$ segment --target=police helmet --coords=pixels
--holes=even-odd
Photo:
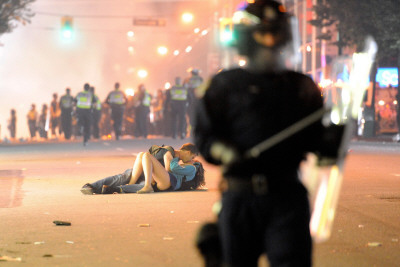
[[[87,83],[84,84],[84,88],[87,92],[88,91],[90,87],[91,86]]]
[[[235,12],[233,19],[233,31],[234,41],[233,45],[237,48],[240,55],[251,56],[255,49],[259,46],[277,50],[289,43],[292,39],[292,32],[290,18],[284,6],[278,2],[271,0],[255,0],[254,3],[251,3],[243,10]],[[258,36],[254,34],[258,32]]]
[[[191,72],[191,74],[195,75],[199,75],[199,70],[197,69],[192,69]]]

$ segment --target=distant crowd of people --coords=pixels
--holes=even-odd
[[[57,140],[64,139],[82,138],[85,146],[90,139],[109,139],[114,138],[118,140],[123,135],[146,138],[150,135],[158,135],[182,139],[190,135],[193,122],[193,117],[195,89],[204,82],[197,69],[192,69],[190,77],[183,80],[179,77],[175,77],[175,84],[168,89],[158,89],[154,95],[150,94],[145,85],[141,83],[132,95],[128,95],[120,89],[120,83],[115,83],[114,88],[103,102],[96,94],[94,87],[86,82],[82,91],[73,96],[70,88],[66,88],[65,94],[60,97],[55,92],[50,105],[43,104],[39,112],[35,104],[32,104],[27,116],[27,122],[31,141],[37,141],[51,139]],[[15,109],[12,108],[8,126],[11,141],[16,140],[16,125],[17,117]]]

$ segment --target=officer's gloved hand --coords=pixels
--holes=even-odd
[[[211,145],[210,152],[211,156],[216,160],[220,161],[223,165],[229,165],[239,160],[239,154],[237,150],[233,147],[220,142],[215,142]]]

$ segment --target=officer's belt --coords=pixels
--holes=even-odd
[[[225,178],[227,182],[228,187],[228,191],[232,192],[243,193],[248,193],[258,195],[265,195],[272,191],[278,191],[285,190],[288,185],[298,183],[297,174],[297,170],[292,172],[284,172],[281,174],[276,175],[254,174],[250,177],[238,177],[226,176]]]

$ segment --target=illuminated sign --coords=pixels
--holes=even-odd
[[[378,68],[376,77],[376,81],[379,82],[379,86],[382,87],[387,87],[390,85],[394,86],[392,87],[397,87],[398,85],[398,69],[396,68]]]

